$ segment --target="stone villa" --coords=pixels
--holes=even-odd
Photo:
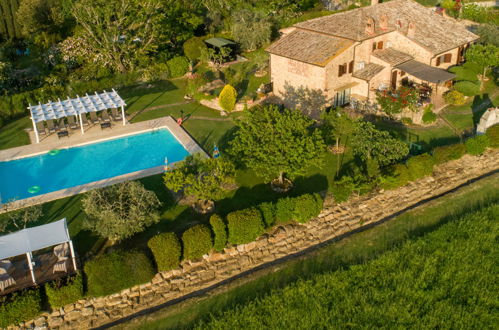
[[[425,7],[411,0],[398,0],[382,3],[373,0],[371,6],[355,9],[301,22],[283,31],[283,36],[266,50],[270,53],[270,70],[274,94],[281,96],[286,84],[296,87],[305,87],[324,91],[328,98],[333,98],[334,105],[344,105],[351,99],[375,101],[376,90],[393,89],[404,83],[409,83],[419,88],[421,95],[426,95],[428,102],[441,103],[441,95],[452,83],[454,75],[445,70],[451,66],[461,63],[466,49],[480,37],[465,29],[463,25],[431,8]]]

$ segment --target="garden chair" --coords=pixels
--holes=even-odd
[[[122,120],[122,116],[120,111],[119,113],[116,108],[111,108],[112,116],[115,121],[117,121]]]
[[[90,114],[90,119],[93,124],[96,124],[100,122],[100,121],[95,112],[93,111],[91,111]]]

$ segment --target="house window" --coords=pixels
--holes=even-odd
[[[348,73],[352,73],[353,71],[354,66],[354,62],[353,60],[349,63],[348,72]]]
[[[351,89],[346,89],[342,91],[337,93],[336,94],[333,101],[333,106],[335,107],[342,106],[350,102],[350,99]]]
[[[444,57],[444,63],[451,63],[452,58],[452,54],[448,53],[449,54],[445,54]]]
[[[359,61],[361,62],[358,62],[357,66],[358,70],[360,70],[364,69],[365,66],[365,62],[363,61]]]
[[[376,50],[377,44],[378,43],[374,42],[373,41],[372,48],[373,51]]]
[[[436,66],[440,66],[441,62],[441,56],[440,56],[436,58]]]
[[[347,67],[346,63],[342,65],[339,65],[338,70],[338,77],[340,77],[345,74],[347,73]]]
[[[377,45],[377,49],[383,49],[383,41],[379,41]]]

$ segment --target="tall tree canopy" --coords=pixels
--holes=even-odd
[[[268,105],[249,109],[242,120],[238,122],[239,129],[235,138],[231,143],[230,153],[261,177],[268,181],[278,177],[282,183],[284,173],[291,178],[304,174],[311,165],[322,165],[325,148],[324,142],[319,131],[312,127],[313,121],[299,111],[287,109],[281,111],[276,105]]]
[[[465,53],[466,60],[479,65],[483,70],[482,82],[484,78],[485,79],[488,69],[495,66],[499,66],[499,47],[495,46],[492,44],[475,44]]]

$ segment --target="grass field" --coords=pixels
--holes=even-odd
[[[499,174],[472,184],[456,192],[440,198],[371,229],[358,233],[301,257],[246,276],[204,295],[180,303],[118,326],[117,329],[160,329],[189,328],[201,321],[208,322],[213,318],[220,319],[220,313],[236,316],[246,322],[242,325],[213,323],[223,328],[262,328],[260,321],[277,311],[285,316],[288,310],[293,310],[297,306],[303,309],[300,314],[304,319],[308,314],[305,303],[306,297],[288,299],[280,302],[288,308],[278,308],[257,312],[263,318],[251,321],[246,318],[249,314],[241,314],[247,304],[259,306],[262,300],[276,298],[267,298],[270,292],[280,294],[287,291],[290,284],[292,288],[308,283],[320,283],[316,278],[331,275],[336,281],[321,289],[334,299],[334,292],[328,291],[342,283],[352,289],[352,297],[345,296],[343,301],[328,305],[317,302],[314,308],[318,308],[322,305],[344,311],[342,306],[355,301],[358,305],[357,314],[365,302],[360,299],[356,287],[367,288],[362,294],[369,298],[367,304],[372,299],[386,298],[391,291],[381,280],[386,279],[386,283],[396,281],[390,274],[382,273],[388,269],[378,259],[391,254],[405,255],[399,251],[405,251],[407,256],[413,256],[414,245],[421,239],[426,242],[435,240],[434,233],[449,224],[451,229],[448,239],[456,241],[465,249],[464,238],[469,235],[467,242],[474,244],[474,251],[461,260],[469,262],[478,250],[482,256],[493,251],[485,242],[490,243],[491,236],[497,235],[497,225],[476,229],[482,236],[484,228],[493,233],[487,236],[489,240],[473,237],[474,233],[461,233],[456,220],[466,213],[475,212],[499,201]],[[434,261],[443,262],[443,253],[435,253],[432,258],[422,259],[414,255],[414,265],[417,261],[421,268],[414,272],[399,273],[401,281],[410,276],[419,276],[414,282],[426,289],[418,292],[422,294],[406,303],[409,307],[419,305],[418,299],[425,302],[425,291],[432,291],[438,277],[435,273]],[[367,285],[361,285],[365,273],[357,274],[347,273],[353,269],[365,267],[366,264],[376,264],[375,269],[369,271],[371,281]],[[381,310],[380,315],[385,315],[389,312],[396,313],[405,311],[403,302],[400,306],[387,306],[386,313]],[[480,265],[471,270],[469,276],[484,275],[476,270],[486,268]],[[443,305],[452,299],[449,293],[449,300],[441,296]],[[460,293],[460,286],[454,281],[456,293]],[[456,270],[453,275],[461,276],[464,271]],[[490,276],[485,275],[483,281],[490,281]],[[483,245],[476,245],[477,241],[485,241]],[[397,273],[402,267],[396,267],[393,273]],[[400,327],[410,327],[409,323],[405,323]],[[433,249],[420,250],[422,254]],[[329,309],[324,315],[333,315]],[[353,285],[349,277],[357,280]],[[376,290],[369,289],[372,282]],[[436,312],[445,312],[448,310],[443,308]],[[278,328],[285,328],[285,324],[279,324]],[[405,270],[410,264],[402,264]],[[478,282],[475,277],[469,283]],[[345,313],[346,317],[356,313]],[[312,291],[304,289],[307,295]],[[446,320],[442,315],[438,315],[440,319]],[[340,323],[331,323],[336,325],[341,328]],[[287,305],[290,301],[297,304]],[[371,306],[374,312],[377,306]],[[411,316],[410,312],[402,315]],[[377,288],[385,288],[379,292]],[[459,307],[459,299],[455,307]],[[323,324],[319,328],[328,327]],[[497,266],[495,272],[497,277]]]

